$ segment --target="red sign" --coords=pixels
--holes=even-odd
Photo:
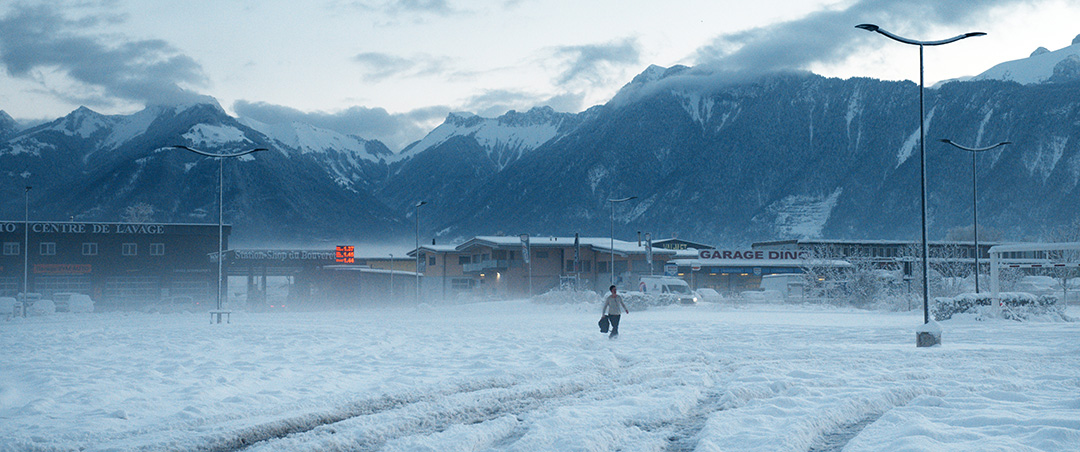
[[[354,263],[354,246],[336,246],[335,259],[337,263]]]
[[[54,275],[62,275],[87,274],[91,273],[91,265],[87,264],[35,264],[33,267],[33,273],[37,274]]]

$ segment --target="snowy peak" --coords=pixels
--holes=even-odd
[[[1044,47],[1039,47],[1029,57],[1001,63],[976,76],[971,80],[995,80],[1012,81],[1023,84],[1051,83],[1068,81],[1080,78],[1080,34],[1070,45],[1055,51],[1050,51]]]
[[[113,126],[114,121],[109,117],[93,111],[83,105],[70,114],[51,123],[46,126],[46,130],[56,131],[71,136],[75,136],[83,138],[90,138],[94,135],[100,132],[105,131]]]
[[[500,168],[514,161],[527,153],[556,138],[575,122],[576,115],[567,113],[558,113],[549,106],[532,108],[528,112],[520,113],[512,110],[496,118],[486,118],[466,113],[451,113],[444,122],[421,140],[397,155],[395,161],[405,160],[442,144],[455,137],[467,137],[475,141]]]
[[[18,130],[18,125],[16,121],[4,111],[0,109],[0,141],[15,134]]]
[[[261,133],[284,146],[295,149],[304,154],[335,152],[346,154],[355,159],[377,162],[391,156],[391,152],[379,142],[370,141],[354,135],[349,135],[299,122],[272,124],[268,124],[242,117],[239,122]]]

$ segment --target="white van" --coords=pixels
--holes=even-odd
[[[693,304],[698,302],[698,296],[693,292],[685,281],[679,278],[667,276],[644,276],[640,278],[639,286],[639,290],[647,295],[652,294],[670,294],[676,296],[680,304]]]

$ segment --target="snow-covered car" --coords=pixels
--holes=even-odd
[[[697,293],[699,301],[711,303],[719,303],[722,301],[722,297],[716,290],[709,288],[700,288],[695,291]]]
[[[27,310],[27,314],[33,316],[40,316],[51,315],[56,312],[54,301],[47,299],[41,299],[28,306]]]
[[[12,317],[16,315],[16,307],[18,303],[16,299],[11,297],[0,297],[0,318],[8,318]]]
[[[56,312],[69,312],[78,313],[93,312],[94,308],[94,303],[88,295],[77,293],[60,292],[53,294],[52,298],[54,303]]]

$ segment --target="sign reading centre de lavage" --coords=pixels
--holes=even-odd
[[[30,222],[30,232],[41,234],[166,234],[166,226],[161,224],[132,224],[110,223],[85,223],[63,222]],[[12,233],[18,231],[22,231],[22,222],[5,222],[0,224],[0,232]]]
[[[803,251],[760,250],[746,250],[742,251],[738,250],[701,250],[698,255],[700,259],[719,260],[776,260],[785,259],[789,260],[806,259],[808,254]]]

